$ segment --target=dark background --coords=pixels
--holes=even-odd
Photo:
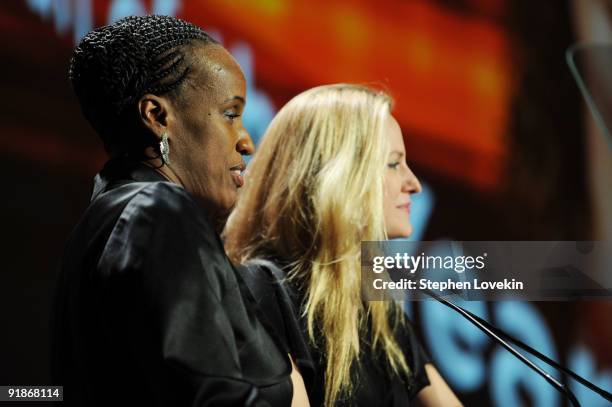
[[[228,5],[214,1],[14,1],[0,4],[0,66],[1,172],[5,177],[0,212],[3,229],[0,283],[0,385],[48,384],[50,310],[57,271],[66,238],[87,205],[93,177],[105,160],[100,142],[80,114],[67,79],[67,67],[74,42],[91,27],[104,24],[121,15],[165,11],[190,20],[217,35],[245,68],[250,85],[247,125],[257,140],[274,112],[296,93],[315,85],[342,81],[384,84],[396,99],[395,113],[405,134],[409,163],[435,199],[422,203],[431,212],[418,234],[422,240],[610,240],[612,155],[602,133],[595,127],[565,61],[565,49],[575,41],[593,39],[589,9],[604,3],[596,1],[392,1],[288,2],[279,0]],[[590,373],[605,385],[612,386],[612,307],[609,301],[530,304],[543,319],[561,361],[578,345],[587,349],[595,365]],[[504,405],[485,382],[468,389],[445,375],[467,405]],[[544,405],[518,386],[524,404]],[[425,326],[420,305],[415,305],[415,325]],[[609,9],[602,7],[597,14],[605,21],[609,21]],[[587,399],[590,405],[607,405],[600,399]],[[485,361],[494,348],[488,344]],[[424,342],[431,342],[425,327]],[[485,306],[493,313],[495,303]]]

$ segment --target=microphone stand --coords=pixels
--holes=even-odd
[[[457,312],[466,319],[482,331],[542,377],[557,390],[570,400],[573,406],[580,407],[578,400],[568,387],[558,381],[505,341],[509,341],[553,367],[569,375],[576,380],[601,396],[607,400],[612,402],[612,394],[600,388],[569,369],[561,365],[529,346],[523,342],[516,339],[483,319],[472,313],[443,298],[429,290],[421,290],[427,295]]]

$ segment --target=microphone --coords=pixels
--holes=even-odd
[[[588,388],[612,403],[612,394],[600,388],[571,370],[563,366],[539,352],[523,342],[515,338],[476,315],[443,298],[429,290],[421,290],[427,295],[455,311],[474,325],[507,350],[525,364],[541,376],[558,391],[570,400],[573,406],[580,407],[580,404],[575,396],[568,387],[557,380],[526,357],[505,341],[511,342],[551,366],[567,374]]]

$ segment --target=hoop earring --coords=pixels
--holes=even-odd
[[[170,164],[170,161],[169,156],[170,150],[168,140],[168,136],[166,131],[163,131],[165,132],[161,135],[161,139],[159,143],[159,147],[161,155],[162,161],[162,165],[166,165]]]

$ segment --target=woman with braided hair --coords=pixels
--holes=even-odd
[[[97,29],[85,36],[76,48],[70,66],[70,78],[83,113],[103,141],[110,160],[96,177],[91,203],[68,241],[62,265],[54,317],[54,383],[64,386],[64,404],[80,406],[217,406],[258,405],[289,406],[301,397],[306,402],[303,382],[281,342],[266,329],[264,318],[228,260],[218,235],[242,185],[243,155],[252,154],[253,144],[240,118],[245,104],[245,78],[239,66],[225,49],[194,24],[166,16],[129,17]]]

